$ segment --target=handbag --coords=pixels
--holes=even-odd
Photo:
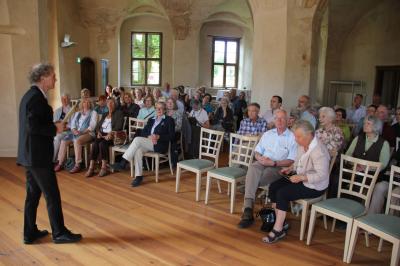
[[[122,145],[126,144],[128,138],[127,134],[125,130],[121,130],[123,131],[113,131],[113,139],[114,145]]]
[[[265,232],[269,232],[272,230],[276,220],[275,210],[271,208],[265,207],[264,207],[257,213],[256,217],[260,217],[262,224],[260,230]]]

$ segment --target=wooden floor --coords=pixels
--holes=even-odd
[[[259,230],[260,220],[250,229],[244,230],[237,229],[243,198],[242,194],[238,193],[235,215],[229,214],[229,198],[224,194],[218,194],[214,183],[208,207],[203,201],[195,202],[194,177],[185,173],[181,182],[181,193],[175,194],[175,179],[164,168],[159,183],[155,183],[153,176],[148,172],[142,186],[135,188],[130,187],[131,180],[127,172],[109,175],[103,178],[94,178],[86,179],[83,174],[70,175],[63,171],[57,175],[62,196],[65,222],[69,229],[83,234],[84,238],[79,244],[56,245],[51,242],[51,236],[46,237],[38,245],[22,245],[23,208],[25,193],[24,185],[25,181],[24,169],[16,166],[14,158],[0,158],[0,264],[11,265],[163,265],[342,265],[344,232],[331,233],[322,229],[322,224],[319,220],[311,247],[299,240],[299,217],[289,216],[291,227],[288,235],[284,240],[272,245],[265,244],[260,240],[265,234]],[[389,265],[391,245],[385,242],[383,253],[376,252],[378,241],[375,237],[371,239],[371,248],[366,248],[360,237],[352,263],[360,265]],[[50,229],[44,200],[42,198],[38,214],[38,226],[42,229]],[[203,182],[202,200],[204,198],[205,181]],[[225,193],[226,185],[222,185]]]

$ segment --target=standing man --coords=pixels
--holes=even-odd
[[[277,95],[273,95],[270,101],[270,107],[271,109],[266,111],[263,116],[263,117],[267,122],[268,129],[270,129],[274,127],[274,117],[275,111],[281,109],[282,105],[282,97]]]
[[[32,244],[37,240],[49,234],[46,230],[41,231],[37,228],[36,221],[37,209],[42,192],[46,200],[48,214],[52,231],[53,243],[70,243],[79,241],[83,237],[79,234],[74,234],[67,229],[64,225],[60,194],[54,169],[53,160],[53,139],[55,135],[63,130],[63,124],[59,123],[57,125],[53,123],[53,112],[51,106],[48,105],[46,92],[54,88],[56,78],[53,65],[47,64],[38,64],[33,67],[29,76],[29,80],[32,84],[31,88],[27,91],[20,102],[19,119],[19,136],[17,164],[24,166],[26,169],[26,189],[27,193],[25,202],[24,217],[24,237],[23,242],[26,244]]]

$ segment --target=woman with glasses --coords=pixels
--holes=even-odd
[[[137,117],[138,119],[145,120],[149,119],[155,116],[156,110],[155,112],[154,103],[154,98],[151,96],[147,96],[144,100],[144,106],[142,107],[141,108]]]
[[[130,160],[134,159],[135,169],[135,178],[132,182],[132,186],[135,187],[139,186],[143,180],[142,166],[143,160],[143,154],[150,151],[161,153],[166,153],[168,150],[169,144],[173,139],[175,135],[175,127],[173,118],[165,115],[166,107],[165,103],[160,102],[156,104],[156,116],[148,120],[147,124],[142,131],[140,136],[135,138],[125,153],[123,154],[121,162],[115,164],[111,166],[114,171],[119,171],[125,169]]]

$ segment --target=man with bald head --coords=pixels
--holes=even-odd
[[[287,127],[287,111],[280,109],[275,112],[274,119],[275,128],[264,133],[261,138],[255,149],[255,154],[256,162],[249,166],[245,182],[244,211],[241,220],[238,225],[239,228],[246,228],[252,225],[254,221],[253,212],[256,191],[259,186],[265,186],[281,178],[279,172],[282,167],[286,167],[292,164],[296,156],[297,149],[297,145],[295,141],[294,135]]]

